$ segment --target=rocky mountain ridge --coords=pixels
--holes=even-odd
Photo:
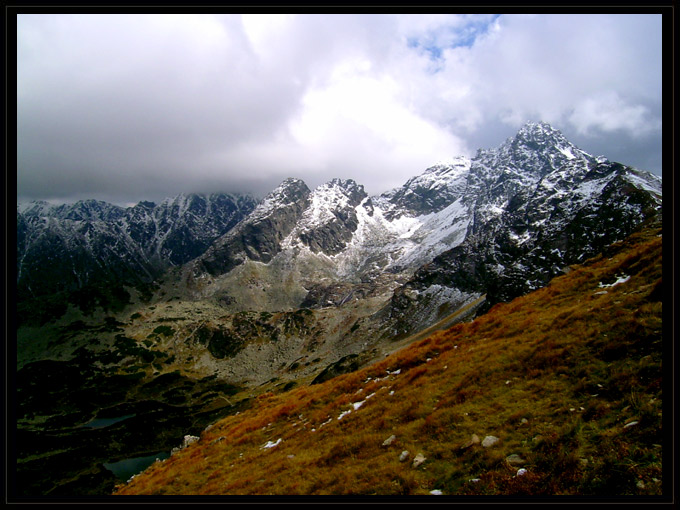
[[[386,293],[394,292],[391,305],[380,313],[402,324],[389,332],[412,333],[486,293],[489,306],[538,288],[569,265],[599,252],[607,244],[626,237],[643,222],[661,214],[662,178],[582,151],[547,123],[527,123],[518,133],[495,149],[479,151],[474,158],[457,158],[448,163],[434,166],[395,189],[370,198],[358,183],[336,179],[311,192],[300,180],[288,179],[253,214],[201,256],[187,265],[185,280],[201,281],[200,299],[242,286],[242,282],[232,270],[247,261],[265,262],[272,271],[272,282],[277,293],[290,293],[289,307],[319,308],[353,299],[351,286],[380,281]],[[248,230],[256,246],[267,246],[267,250],[243,248],[250,244],[239,241]],[[275,284],[292,279],[299,284],[290,289]],[[277,203],[277,196],[297,197],[295,202]],[[260,303],[248,295],[248,305],[257,309]],[[345,294],[327,299],[340,286]],[[229,299],[238,307],[239,296],[232,295]],[[259,228],[266,211],[267,228]]]
[[[17,289],[19,302],[27,302],[55,294],[65,300],[73,299],[74,294],[88,292],[96,296],[102,287],[113,286],[122,290],[122,284],[131,287],[150,284],[169,267],[184,264],[205,251],[214,240],[229,230],[254,209],[256,201],[252,196],[221,194],[202,195],[188,194],[169,198],[158,204],[142,201],[133,207],[125,208],[100,201],[86,200],[73,204],[51,205],[46,202],[32,202],[17,205]],[[102,306],[106,307],[112,296],[102,296]]]
[[[158,205],[143,202],[128,210],[89,200],[70,207],[35,204],[18,208],[18,287],[28,295],[40,277],[54,285],[82,286],[93,266],[122,283],[149,282],[138,289],[142,304],[124,288],[120,297],[103,296],[98,302],[119,299],[118,311],[134,302],[139,309],[175,299],[189,307],[203,303],[225,314],[248,312],[278,313],[306,309],[322,311],[333,307],[332,315],[344,318],[328,338],[344,343],[350,328],[355,340],[332,352],[350,354],[367,347],[366,338],[386,340],[411,335],[474,303],[482,310],[540,287],[567,267],[599,252],[602,248],[629,235],[643,223],[661,215],[661,177],[584,153],[548,124],[529,122],[496,149],[479,150],[474,158],[459,157],[433,166],[396,189],[372,197],[354,180],[335,179],[312,190],[300,179],[288,178],[257,204],[251,197],[182,195]],[[77,306],[92,311],[92,286],[80,290]]]

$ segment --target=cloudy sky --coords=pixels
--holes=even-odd
[[[91,197],[124,204],[146,199],[157,200],[183,192],[246,191],[262,197],[288,176],[302,178],[311,189],[335,177],[356,179],[372,195],[396,187],[433,164],[458,155],[473,156],[477,149],[496,147],[528,120],[549,122],[585,151],[661,174],[662,42],[660,14],[455,15],[429,14],[388,15],[88,14],[20,14],[17,20],[17,199],[74,200]]]

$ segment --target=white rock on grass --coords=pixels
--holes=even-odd
[[[521,465],[525,463],[525,460],[522,458],[517,454],[512,454],[507,457],[506,458],[506,462],[511,465]]]
[[[414,459],[413,462],[412,466],[415,468],[419,467],[420,465],[424,463],[426,459],[422,453],[418,453]]]
[[[385,440],[382,444],[382,446],[388,446],[392,444],[396,439],[396,437],[395,435],[391,435],[390,437]]]
[[[472,434],[471,439],[461,446],[460,449],[466,449],[476,444],[480,444],[480,440],[479,438],[476,434]]]
[[[263,444],[262,449],[267,449],[272,448],[277,446],[282,442],[282,438],[279,438],[276,442],[268,441],[264,446]]]
[[[186,435],[185,435],[183,439],[182,449],[183,448],[185,448],[190,445],[198,441],[199,441],[200,438],[196,436]]]
[[[486,436],[482,441],[482,446],[486,448],[496,445],[499,441],[499,438],[495,436]]]

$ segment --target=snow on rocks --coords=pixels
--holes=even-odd
[[[599,287],[601,288],[612,287],[617,285],[623,283],[627,282],[630,278],[630,276],[626,275],[622,275],[618,277],[616,281],[610,284],[605,284],[601,282],[599,283]]]
[[[364,400],[352,403],[352,407],[354,410],[358,410],[366,401],[367,400],[375,395],[375,393],[371,393],[373,394],[368,395]],[[352,409],[341,412],[337,419],[339,420],[351,412],[351,410]]]

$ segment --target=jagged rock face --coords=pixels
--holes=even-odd
[[[19,205],[17,209],[17,287],[20,300],[58,293],[77,291],[89,286],[130,285],[151,281],[169,266],[184,264],[205,251],[212,241],[232,228],[256,206],[253,197],[221,194],[207,195],[181,195],[157,205],[149,202],[141,202],[132,208],[125,208],[99,201],[90,200],[56,206],[41,202]]]
[[[546,284],[569,264],[577,263],[598,253],[610,243],[623,239],[645,222],[661,217],[661,178],[599,157],[591,156],[571,144],[556,130],[544,123],[529,123],[497,149],[478,152],[464,177],[466,181],[464,200],[474,201],[474,206],[469,209],[470,221],[464,240],[439,254],[416,271],[411,279],[396,291],[384,312],[390,332],[403,334],[425,326],[441,317],[445,312],[433,315],[433,311],[440,307],[447,311],[483,295],[487,299],[482,311],[498,302],[510,300]]]
[[[335,179],[320,187],[312,193],[310,206],[301,220],[302,224],[297,235],[302,242],[310,248],[312,252],[334,255],[342,251],[351,239],[358,226],[358,220],[356,209],[367,196],[362,186],[358,185],[352,180],[343,180]]]
[[[232,231],[219,240],[203,255],[198,263],[197,271],[205,271],[213,276],[226,273],[247,259],[267,263],[281,250],[281,244],[296,225],[309,203],[310,190],[302,180],[290,178],[286,180],[260,203],[250,215]]]
[[[398,218],[405,214],[413,216],[420,216],[439,212],[465,194],[467,183],[467,174],[470,169],[471,160],[460,156],[447,164],[439,164],[429,168],[421,175],[411,178],[400,188],[382,194],[380,198],[381,204],[385,204],[385,217],[389,220]]]
[[[486,167],[502,169],[504,173],[511,173],[522,174],[526,177],[533,178],[540,178],[574,160],[583,160],[587,162],[593,162],[595,158],[574,146],[563,136],[561,132],[553,128],[549,124],[542,122],[537,123],[527,122],[518,132],[515,136],[507,140],[496,149],[485,151],[480,151],[475,159]]]
[[[142,224],[147,228],[143,235],[132,236],[137,242],[146,243],[158,233],[163,239],[156,244],[155,254],[160,261],[169,261],[171,265],[181,265],[204,253],[213,241],[230,230],[248,214],[252,211],[257,202],[250,196],[238,196],[222,194],[204,195],[183,195],[164,201],[161,206],[154,209],[152,215],[145,218]],[[146,209],[141,203],[140,212]]]
[[[419,293],[435,286],[457,289],[463,292],[487,295],[487,307],[498,302],[510,300],[547,284],[551,278],[560,274],[567,265],[580,262],[598,253],[614,241],[624,239],[643,223],[661,216],[661,188],[659,179],[620,164],[601,160],[595,163],[581,164],[569,163],[545,176],[536,186],[517,193],[502,209],[478,210],[467,238],[463,243],[441,254],[430,263],[419,269],[405,287]],[[403,310],[409,307],[403,303],[404,298],[402,294],[391,305],[394,310]]]

